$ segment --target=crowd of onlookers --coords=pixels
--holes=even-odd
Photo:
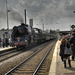
[[[0,40],[0,47],[8,47],[9,43],[9,41],[8,37],[2,39],[1,37]]]
[[[66,60],[68,60],[69,67],[73,67],[71,65],[71,60],[70,62],[71,59],[70,59],[72,55],[72,59],[73,61],[75,57],[75,30],[73,31],[71,32],[73,33],[63,36],[61,39],[60,51],[60,55],[61,59],[64,63],[64,67],[66,68]],[[70,49],[70,54],[69,52]],[[66,53],[65,54],[65,52],[66,52]]]

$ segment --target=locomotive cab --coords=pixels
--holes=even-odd
[[[39,42],[37,43],[42,43],[45,39],[44,33],[41,29],[35,28],[34,27],[35,35],[35,39]]]

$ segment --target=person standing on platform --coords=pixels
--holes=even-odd
[[[72,51],[72,60],[74,60],[75,54],[75,30],[74,30],[72,35],[73,35],[70,40],[70,43]]]
[[[2,42],[0,37],[0,48],[1,46],[1,42]]]
[[[5,34],[3,34],[2,44],[4,48],[5,46]]]
[[[8,37],[6,37],[5,40],[6,47],[8,47],[9,42],[8,41]]]
[[[68,54],[65,55],[64,53],[65,49],[65,46],[67,46],[67,48],[71,47],[68,45],[68,40],[67,41],[66,37],[64,37],[61,39],[60,52],[61,59],[64,63],[64,67],[66,68],[66,61],[68,58],[68,63],[70,68],[71,66],[70,55]],[[66,44],[67,44],[67,45],[66,45]]]
[[[5,38],[3,38],[2,43],[3,43],[3,47],[5,47]]]

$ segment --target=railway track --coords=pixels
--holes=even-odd
[[[40,49],[45,47],[45,45],[47,45],[53,41],[49,41],[51,42],[47,42],[38,46],[24,52],[23,50],[23,53],[19,54],[9,58],[10,59],[6,59],[5,61],[0,62],[0,75],[5,75],[6,71],[7,72],[12,68],[23,61],[28,57],[37,51],[41,50]],[[6,66],[6,67],[5,68],[5,66]]]
[[[22,53],[22,51],[14,51],[12,52],[7,53],[4,55],[0,56],[0,62],[1,62],[10,58]]]
[[[53,54],[55,46],[54,45],[51,47],[50,48],[45,55],[38,66],[37,67],[33,74],[34,75],[48,75],[49,73],[50,66],[52,59]]]
[[[54,44],[55,43],[52,43],[48,45],[47,43],[44,47],[43,45],[43,49],[42,47],[41,49],[37,51],[25,60],[15,67],[5,74],[6,75],[34,75],[38,74],[39,75],[38,72],[39,74],[39,69],[42,64],[51,50],[53,48]]]
[[[16,48],[12,48],[12,49],[5,50],[0,53],[0,62],[4,61],[5,60],[15,56],[23,52],[22,50],[20,51],[19,49],[18,52]],[[18,48],[21,49],[23,48]]]
[[[1,62],[10,58],[20,54],[28,50],[26,49],[25,51],[23,48],[19,48],[18,52],[16,48],[13,49],[13,47],[10,51],[10,49],[2,51],[2,53],[0,55],[0,62]],[[38,46],[37,45],[36,49],[44,45],[45,44]],[[36,52],[35,48],[34,49]],[[3,54],[3,52],[4,52],[4,53]]]

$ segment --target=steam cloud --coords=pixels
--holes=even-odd
[[[24,22],[23,16],[19,13],[14,11],[13,10],[10,14],[10,18],[13,20],[17,21],[18,22]]]
[[[24,22],[23,16],[19,13],[14,11],[10,11],[9,13],[8,11],[8,16],[10,17],[10,21],[14,20],[18,22]],[[5,11],[1,11],[0,9],[0,20],[5,19],[7,16]]]
[[[13,28],[11,27],[14,26],[18,25],[25,22],[24,21],[22,14],[21,16],[21,13],[17,12],[13,10],[13,11],[8,12],[9,25],[9,28]],[[1,25],[0,29],[5,28],[6,30],[7,26],[7,16],[6,11],[1,11],[0,9],[0,27]],[[24,14],[23,13],[23,15],[24,15]]]

